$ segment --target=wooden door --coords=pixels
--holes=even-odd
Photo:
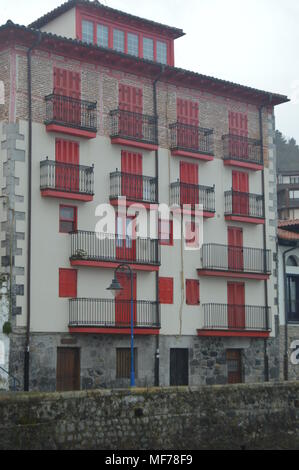
[[[119,87],[119,108],[120,112],[119,119],[119,132],[124,135],[130,137],[138,139],[142,139],[143,137],[142,121],[143,105],[143,93],[141,88],[134,87],[126,85],[120,84]],[[120,111],[124,111],[123,113]]]
[[[116,257],[118,260],[129,261],[136,261],[136,221],[133,217],[129,217],[117,216],[116,221]]]
[[[242,361],[241,350],[227,350],[226,355],[227,360],[228,380],[228,384],[232,384],[241,383],[243,382],[242,375]]]
[[[170,349],[170,386],[187,386],[189,383],[189,353],[188,349],[179,349],[173,348],[175,349]]]
[[[124,151],[122,151],[121,161],[122,183],[121,181],[122,189],[122,196],[135,200],[143,201],[143,189],[142,166],[142,155],[140,154]]]
[[[53,116],[55,120],[63,122],[67,124],[80,125],[81,123],[81,78],[79,73],[74,72],[60,68],[54,67],[54,95],[60,95],[56,98],[54,98],[53,109]],[[73,98],[76,100],[68,100],[67,98]],[[67,97],[64,99],[58,97],[60,96]]]
[[[180,180],[181,184],[180,191],[180,201],[181,205],[185,204],[189,204],[194,205],[199,203],[199,199],[198,176],[198,164],[189,163],[181,161],[180,164]]]
[[[61,139],[56,139],[55,154],[55,158],[57,163],[56,167],[55,176],[55,188],[64,191],[79,192],[79,143]]]
[[[228,283],[227,286],[228,307],[227,305],[228,313],[228,329],[235,329],[239,330],[245,328],[245,283]]]
[[[247,158],[248,156],[248,121],[247,115],[243,113],[229,112],[229,134],[231,135],[240,137],[240,139],[231,137],[230,142],[230,156],[235,157],[242,159]]]
[[[56,389],[58,391],[73,391],[80,390],[80,352],[79,348],[57,348],[57,366]]]
[[[123,273],[119,272],[117,275],[117,279],[123,289],[120,292],[117,296],[115,302],[115,322],[116,326],[129,328],[131,323],[131,276],[127,273]],[[137,296],[137,280],[135,272],[133,275],[133,317],[134,325],[136,324],[137,316],[136,298]]]
[[[180,125],[178,125],[177,137],[177,141],[178,147],[182,147],[188,149],[198,150],[199,144],[199,131],[198,127],[199,123],[199,110],[198,103],[190,100],[184,100],[177,98],[177,120]]]
[[[243,232],[242,228],[236,227],[228,227],[228,269],[233,270],[242,271],[244,266],[243,259]]]
[[[232,204],[233,214],[240,215],[245,215],[243,216],[249,215],[249,178],[247,173],[238,171],[232,171],[232,188],[233,192],[232,199]]]

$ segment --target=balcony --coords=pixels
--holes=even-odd
[[[242,278],[262,280],[265,280],[269,278],[271,271],[271,254],[270,250],[266,250],[253,248],[233,246],[217,244],[206,244],[202,246],[202,259],[201,268],[197,270],[199,276],[214,276],[219,277]]]
[[[62,95],[51,94],[45,97],[46,103],[46,130],[49,132],[57,132],[79,137],[89,138],[95,138],[97,131],[97,113],[96,109],[97,103],[82,100]]]
[[[131,302],[123,300],[119,301],[112,299],[82,299],[78,298],[69,300],[69,332],[75,333],[112,334],[131,334]],[[133,307],[134,329],[134,335],[158,335],[161,327],[159,305],[157,302],[143,301],[133,301]]]
[[[127,262],[134,270],[143,271],[158,271],[160,264],[160,247],[157,239],[143,238],[118,238],[114,235],[102,234],[98,234],[94,232],[82,231],[78,231],[71,234],[71,265],[76,266],[86,266],[106,268],[116,268],[120,262]]]
[[[176,205],[182,207],[185,205],[191,205],[191,210],[194,211],[197,205],[202,205],[203,209],[203,217],[209,218],[214,217],[215,213],[215,188],[211,187],[186,183],[182,183],[179,181],[171,184],[170,187],[170,205]]]
[[[224,165],[234,166],[238,167],[251,169],[256,171],[263,169],[263,160],[261,148],[261,141],[241,136],[229,134],[222,136],[223,144],[223,155]]]
[[[264,205],[264,197],[261,195],[253,194],[244,192],[240,192],[231,190],[225,192],[225,219],[230,221],[234,221],[250,223],[257,224],[265,224]]]
[[[211,161],[214,157],[214,137],[213,130],[176,122],[176,123],[170,125],[171,141],[171,154],[174,156],[182,156],[189,157],[205,161]]]
[[[241,337],[269,337],[271,329],[269,325],[269,316],[270,310],[262,306],[217,304],[212,303],[203,305],[203,325],[197,332],[199,336]]]
[[[146,150],[157,150],[158,148],[157,117],[146,115],[123,110],[117,109],[110,112],[111,126],[111,133],[110,135],[112,144],[125,145],[127,146],[140,148]]]
[[[130,174],[117,171],[110,174],[110,200],[112,205],[117,205],[119,197],[126,197],[128,201],[142,203],[145,207],[149,207],[152,204],[157,204],[158,190],[157,178],[152,177]]]
[[[90,167],[78,165],[67,164],[46,159],[40,163],[40,185],[41,195],[44,197],[48,197],[61,198],[87,202],[93,200],[94,190],[94,167]]]

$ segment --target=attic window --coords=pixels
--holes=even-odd
[[[167,64],[167,47],[166,43],[158,41],[157,42],[156,46],[157,52],[157,62],[164,64]]]
[[[152,39],[143,37],[143,57],[146,59],[150,60],[154,60],[154,43]]]
[[[124,32],[116,29],[114,29],[113,32],[113,49],[120,52],[124,52],[125,35]]]
[[[89,21],[83,20],[82,23],[82,40],[83,42],[92,43],[94,42],[93,31],[93,23]]]
[[[135,55],[133,56],[138,56],[139,54],[139,40],[138,35],[130,33],[128,33],[128,54]]]
[[[97,44],[100,46],[108,48],[108,42],[109,32],[108,27],[100,24],[98,24],[97,27]]]

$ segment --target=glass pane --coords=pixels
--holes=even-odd
[[[163,64],[167,64],[167,47],[166,43],[158,41],[157,42],[157,61]]]
[[[101,24],[97,25],[97,44],[100,46],[109,48],[108,47],[108,27],[103,25],[99,25]]]
[[[114,29],[113,34],[113,49],[120,52],[124,52],[124,32],[119,30]]]
[[[74,219],[74,213],[75,209],[71,207],[60,207],[60,219],[65,219],[73,221]]]
[[[138,36],[134,34],[130,33],[128,33],[128,54],[135,55],[133,56],[138,56],[139,54],[139,45]]]
[[[74,231],[74,226],[73,222],[69,221],[60,221],[60,232],[65,233],[69,233]]]
[[[152,60],[154,59],[153,50],[153,40],[148,38],[143,38],[143,56],[145,59]]]
[[[93,23],[89,21],[83,20],[82,23],[82,41],[85,42],[89,43],[93,43]]]

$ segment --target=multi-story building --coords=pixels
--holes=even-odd
[[[13,330],[10,336],[9,371],[23,381],[26,389],[55,390],[129,385],[130,281],[123,272],[117,278],[123,289],[115,301],[110,297],[107,289],[120,262],[129,263],[134,273],[133,284],[136,383],[141,386],[187,384],[215,384],[240,381],[253,382],[279,378],[276,333],[277,304],[275,259],[276,245],[276,176],[274,142],[274,107],[287,101],[286,97],[177,68],[174,64],[174,40],[184,35],[182,30],[133,16],[93,2],[70,0],[27,27],[8,22],[0,28],[0,78],[5,84],[5,102],[0,107],[1,168],[0,173],[3,202],[1,217],[1,263],[11,282],[10,318]],[[186,242],[173,236],[173,222],[160,217],[159,240],[154,237],[133,237],[128,228],[125,239],[96,237],[100,203],[115,207],[120,196],[126,196],[128,205],[132,202],[142,203],[150,216],[159,203],[177,206],[202,204],[202,250],[186,250]],[[124,227],[132,227],[130,216],[119,210],[116,220],[117,235],[125,233]],[[169,237],[160,236],[169,229]]]
[[[277,148],[277,191],[278,213],[279,220],[298,219],[299,217],[299,163],[297,147],[289,144],[285,147],[289,150],[287,152],[279,150],[279,145]]]

